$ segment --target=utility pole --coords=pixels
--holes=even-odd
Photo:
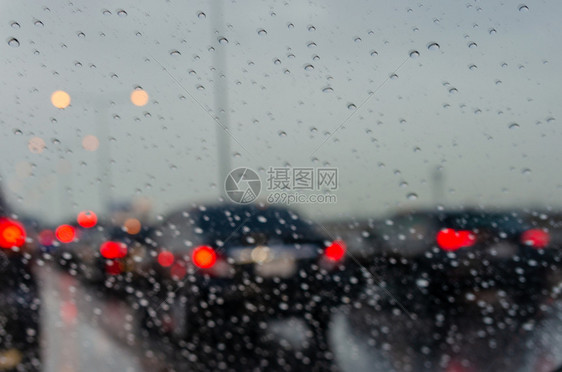
[[[230,136],[228,132],[229,124],[228,101],[228,90],[226,64],[227,43],[216,42],[224,36],[223,0],[214,0],[212,3],[214,7],[212,16],[214,21],[212,24],[213,29],[212,36],[213,37],[212,44],[218,44],[213,57],[214,73],[214,85],[215,107],[216,117],[220,124],[216,126],[217,135],[218,165],[218,186],[221,191],[221,196],[225,197],[224,183],[228,173],[231,171]]]

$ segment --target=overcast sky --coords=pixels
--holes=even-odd
[[[259,171],[264,181],[268,167],[291,166],[338,167],[340,183],[336,204],[297,206],[313,215],[326,218],[341,215],[378,215],[391,209],[412,205],[430,205],[435,202],[431,174],[437,166],[442,167],[446,205],[532,206],[562,206],[561,146],[562,24],[562,2],[533,1],[526,4],[508,1],[465,2],[371,1],[259,1],[225,2],[222,23],[210,1],[130,1],[2,1],[0,6],[1,64],[0,134],[3,160],[0,169],[5,196],[17,210],[58,219],[85,209],[102,211],[108,199],[123,201],[147,196],[158,213],[191,202],[218,200],[224,180],[218,178],[217,124],[215,120],[217,86],[227,93],[228,120],[233,137],[230,152],[232,167],[247,166]],[[55,90],[67,90],[73,102],[65,109],[54,108],[49,99]],[[129,94],[139,85],[151,96],[147,105],[138,108],[129,101]],[[86,151],[81,143],[88,134],[100,138],[97,151]],[[224,53],[226,66],[217,79],[215,53]]]

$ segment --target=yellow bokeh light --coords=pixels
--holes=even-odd
[[[94,135],[88,135],[83,138],[82,143],[83,148],[88,151],[95,151],[97,150],[99,146],[99,142],[98,138]]]
[[[51,98],[51,103],[57,108],[63,109],[69,106],[71,101],[70,95],[67,92],[59,90],[52,93]]]
[[[129,218],[125,221],[124,225],[125,231],[129,234],[134,235],[139,233],[141,229],[141,223],[138,219],[134,218]]]
[[[28,147],[29,151],[35,154],[39,154],[42,153],[45,147],[45,142],[42,138],[38,137],[34,137],[30,139],[28,143]]]
[[[135,89],[131,94],[130,98],[132,103],[135,105],[140,107],[146,105],[148,102],[149,97],[147,92],[142,89]]]

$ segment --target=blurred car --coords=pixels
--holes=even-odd
[[[292,316],[303,317],[313,330],[314,340],[321,343],[326,341],[326,333],[332,309],[361,287],[358,278],[346,274],[346,247],[344,241],[332,241],[311,223],[304,220],[292,211],[283,208],[225,204],[179,210],[168,215],[160,227],[156,229],[154,238],[160,250],[155,265],[156,291],[147,310],[146,326],[177,339],[184,340],[203,330],[235,323],[247,328],[257,328],[261,321]]]
[[[382,273],[390,292],[396,300],[411,310],[424,309],[428,302],[440,310],[451,308],[462,311],[465,304],[474,303],[502,303],[505,308],[517,304],[509,310],[525,315],[538,311],[541,304],[548,300],[554,277],[560,270],[561,252],[551,241],[549,231],[543,228],[538,228],[529,223],[527,214],[520,212],[494,212],[475,210],[454,211],[417,211],[398,214],[380,223],[373,233],[373,244],[378,246],[374,269]]]
[[[39,370],[40,353],[39,342],[39,300],[37,284],[32,268],[32,254],[24,225],[20,222],[11,218],[3,216],[0,221],[0,370]]]

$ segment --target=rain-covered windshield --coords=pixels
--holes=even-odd
[[[118,0],[0,1],[0,151],[0,371],[351,371],[355,372],[390,371],[552,371],[562,365],[562,181],[561,164],[562,1],[447,0],[341,1]]]

